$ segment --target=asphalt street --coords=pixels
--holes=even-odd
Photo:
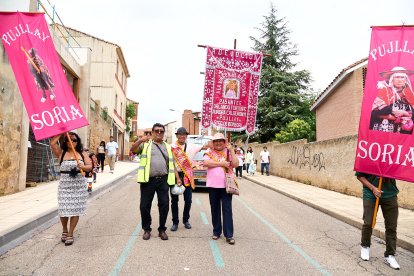
[[[181,223],[177,232],[166,231],[170,240],[164,241],[157,237],[158,217],[157,202],[154,198],[152,213],[153,219],[152,226],[153,230],[151,239],[147,241],[142,240],[139,207],[139,185],[135,181],[134,172],[101,195],[94,198],[89,202],[86,216],[81,217],[75,236],[75,244],[66,247],[60,241],[61,227],[59,222],[35,236],[0,257],[0,275],[254,275],[413,275],[414,253],[398,248],[397,259],[401,266],[401,271],[394,271],[383,262],[384,241],[373,237],[371,261],[362,261],[359,257],[360,230],[283,195],[252,183],[245,179],[241,180],[241,197],[233,197],[234,235],[236,245],[228,245],[223,237],[216,241],[211,241],[212,230],[208,197],[208,193],[201,191],[193,193],[193,203],[190,221],[194,228],[187,230]],[[168,228],[172,225],[170,213],[167,224]],[[182,210],[183,200],[180,196],[180,213]]]

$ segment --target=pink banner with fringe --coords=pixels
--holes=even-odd
[[[63,70],[43,13],[0,12],[0,36],[15,76],[36,140],[40,140],[75,129],[85,126],[89,124],[73,93]]]
[[[414,182],[414,115],[414,94],[412,86],[414,79],[414,26],[389,26],[387,27],[372,27],[371,43],[368,61],[368,65],[362,105],[354,170],[380,176]]]
[[[202,112],[202,126],[206,128],[213,126],[216,128],[231,131],[240,131],[244,130],[248,133],[254,132],[255,128],[261,68],[263,55],[259,53],[254,53],[210,47],[207,47],[207,52],[204,93]]]

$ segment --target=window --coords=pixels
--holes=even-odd
[[[117,113],[118,111],[117,109],[118,105],[118,97],[115,91],[115,107],[114,108]]]
[[[118,77],[119,71],[119,62],[117,59],[116,64],[116,74]]]

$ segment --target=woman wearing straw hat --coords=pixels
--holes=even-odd
[[[410,80],[408,76],[414,74],[414,70],[407,70],[402,67],[395,67],[390,71],[381,72],[380,76],[385,78],[387,81],[384,80],[377,82],[378,94],[373,103],[370,125],[370,129],[379,131],[406,134],[412,134],[414,126],[413,120],[414,98],[414,93],[411,86]]]

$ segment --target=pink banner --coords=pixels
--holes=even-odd
[[[39,13],[18,13],[0,12],[0,35],[18,84],[26,110],[29,116],[31,126],[37,141],[84,126],[88,125],[88,121],[75,98],[67,79],[64,73],[57,54],[55,50],[53,41],[43,14]]]
[[[207,47],[207,54],[204,92],[202,114],[202,126],[205,128],[212,126],[230,131],[239,131],[246,130],[247,134],[254,132],[256,118],[259,86],[262,58],[262,54],[245,52],[234,50]]]
[[[414,27],[400,26],[393,27],[372,27],[371,45],[369,55],[367,73],[361,111],[358,139],[354,169],[357,171],[414,182],[414,139],[413,128],[414,92],[411,84],[414,80]]]

